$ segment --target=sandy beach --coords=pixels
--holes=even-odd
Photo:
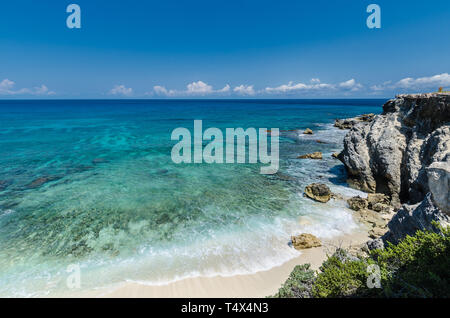
[[[324,240],[321,247],[313,248],[302,250],[301,255],[279,266],[266,271],[263,271],[248,275],[238,275],[226,277],[221,276],[209,277],[199,277],[183,279],[166,285],[149,285],[134,283],[124,283],[114,287],[110,287],[95,291],[83,292],[79,294],[65,295],[71,297],[83,297],[118,298],[130,297],[135,298],[179,298],[183,297],[194,298],[238,298],[242,297],[251,298],[265,297],[275,294],[288,277],[296,265],[310,263],[313,269],[318,270],[323,261],[338,247],[351,247],[365,242],[369,239],[367,233],[362,225],[359,229],[351,234],[341,236],[328,240]]]

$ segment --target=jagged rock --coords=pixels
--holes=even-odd
[[[450,162],[434,162],[426,169],[428,176],[428,180],[430,191],[432,194],[432,199],[435,205],[440,208],[440,210],[450,216]]]
[[[339,155],[339,153],[333,153],[332,156],[333,158],[338,159]]]
[[[421,201],[429,190],[425,168],[435,161],[450,161],[450,95],[442,94],[423,94],[421,95],[400,95],[386,103],[383,107],[383,113],[367,121],[360,120],[358,124],[354,124],[344,139],[344,150],[340,153],[339,158],[345,165],[349,178],[348,183],[353,187],[371,193],[385,193],[395,207],[400,207],[401,203],[408,202],[412,204]]]
[[[450,226],[450,217],[440,211],[438,207],[435,206],[431,198],[431,193],[429,193],[422,202],[414,205],[409,205],[405,204],[394,216],[388,224],[389,231],[382,237],[384,241],[389,241],[395,244],[408,235],[413,236],[417,230],[427,230],[436,232],[440,231],[432,225],[432,221],[435,221],[443,226]]]
[[[291,239],[292,244],[294,248],[299,250],[304,249],[315,247],[319,247],[322,245],[320,240],[318,238],[311,234],[304,233],[297,236],[292,236]]]
[[[320,183],[314,183],[307,186],[306,185],[305,191],[305,195],[310,198],[316,201],[324,203],[328,202],[331,199],[332,195],[331,191],[327,185]]]
[[[347,200],[347,202],[349,205],[350,209],[357,211],[364,209],[365,209],[368,207],[368,203],[366,199],[359,197],[361,196],[355,196],[357,197],[353,197]]]
[[[385,194],[379,193],[369,193],[367,199],[369,206],[370,207],[371,207],[377,204],[389,204],[389,200],[388,198]]]
[[[308,134],[312,135],[313,133],[313,131],[309,128],[308,128],[302,133],[307,134]]]
[[[386,204],[380,203],[376,203],[370,206],[371,211],[372,210],[378,212],[388,213],[390,210],[390,206]]]
[[[373,120],[375,116],[374,114],[364,114],[353,118],[341,119],[336,119],[335,122],[334,126],[340,129],[350,129],[357,124],[363,122],[368,122]]]
[[[384,247],[384,243],[382,238],[375,238],[377,239],[373,239],[367,242],[366,245],[368,249],[368,250],[379,249],[383,249]]]
[[[314,159],[319,160],[323,158],[323,157],[321,152],[313,152],[313,153],[302,155],[297,157],[297,159]]]

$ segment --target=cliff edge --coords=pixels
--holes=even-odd
[[[384,104],[382,114],[376,116],[369,121],[359,121],[353,125],[344,140],[344,150],[339,154],[339,158],[344,164],[348,173],[348,183],[353,187],[371,193],[383,193],[389,196],[393,206],[399,208],[402,203],[416,204],[422,201],[430,190],[427,169],[435,171],[434,176],[445,174],[450,164],[450,94],[433,93],[428,94],[400,95]],[[448,208],[448,183],[439,180],[435,190],[442,192],[439,196],[438,202],[446,202]]]

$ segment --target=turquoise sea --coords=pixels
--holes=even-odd
[[[306,232],[327,238],[354,231],[358,226],[342,202],[331,201],[327,204],[314,203],[302,196],[304,187],[311,182],[326,182],[336,193],[349,193],[353,191],[346,186],[343,165],[331,157],[332,152],[341,151],[344,132],[333,127],[334,119],[349,117],[364,113],[381,113],[383,100],[96,100],[0,101],[0,296],[49,296],[67,293],[68,266],[74,264],[80,267],[82,291],[106,287],[127,281],[149,284],[163,284],[187,277],[244,274],[272,268],[300,255],[287,244],[291,235]],[[225,133],[225,128],[278,128],[285,131],[280,134],[280,172],[275,175],[260,175],[259,164],[175,164],[171,161],[171,132],[179,126],[193,130],[194,119],[203,119],[203,128],[218,127]],[[300,160],[296,156],[313,151],[323,151],[324,160]],[[301,134],[308,127],[314,131],[314,135]]]

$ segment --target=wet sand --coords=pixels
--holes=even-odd
[[[70,297],[143,297],[179,298],[183,297],[196,298],[237,298],[241,297],[252,298],[264,297],[275,294],[288,277],[295,266],[301,264],[310,263],[312,268],[317,270],[325,259],[327,255],[331,255],[337,247],[344,247],[355,246],[364,243],[369,239],[366,231],[362,228],[351,234],[342,236],[329,240],[323,241],[323,246],[309,249],[302,250],[301,255],[287,262],[282,265],[269,270],[247,275],[238,275],[226,277],[221,276],[188,278],[173,282],[166,285],[149,285],[127,282],[111,287],[105,288],[100,290],[83,292],[79,294],[70,295]]]

